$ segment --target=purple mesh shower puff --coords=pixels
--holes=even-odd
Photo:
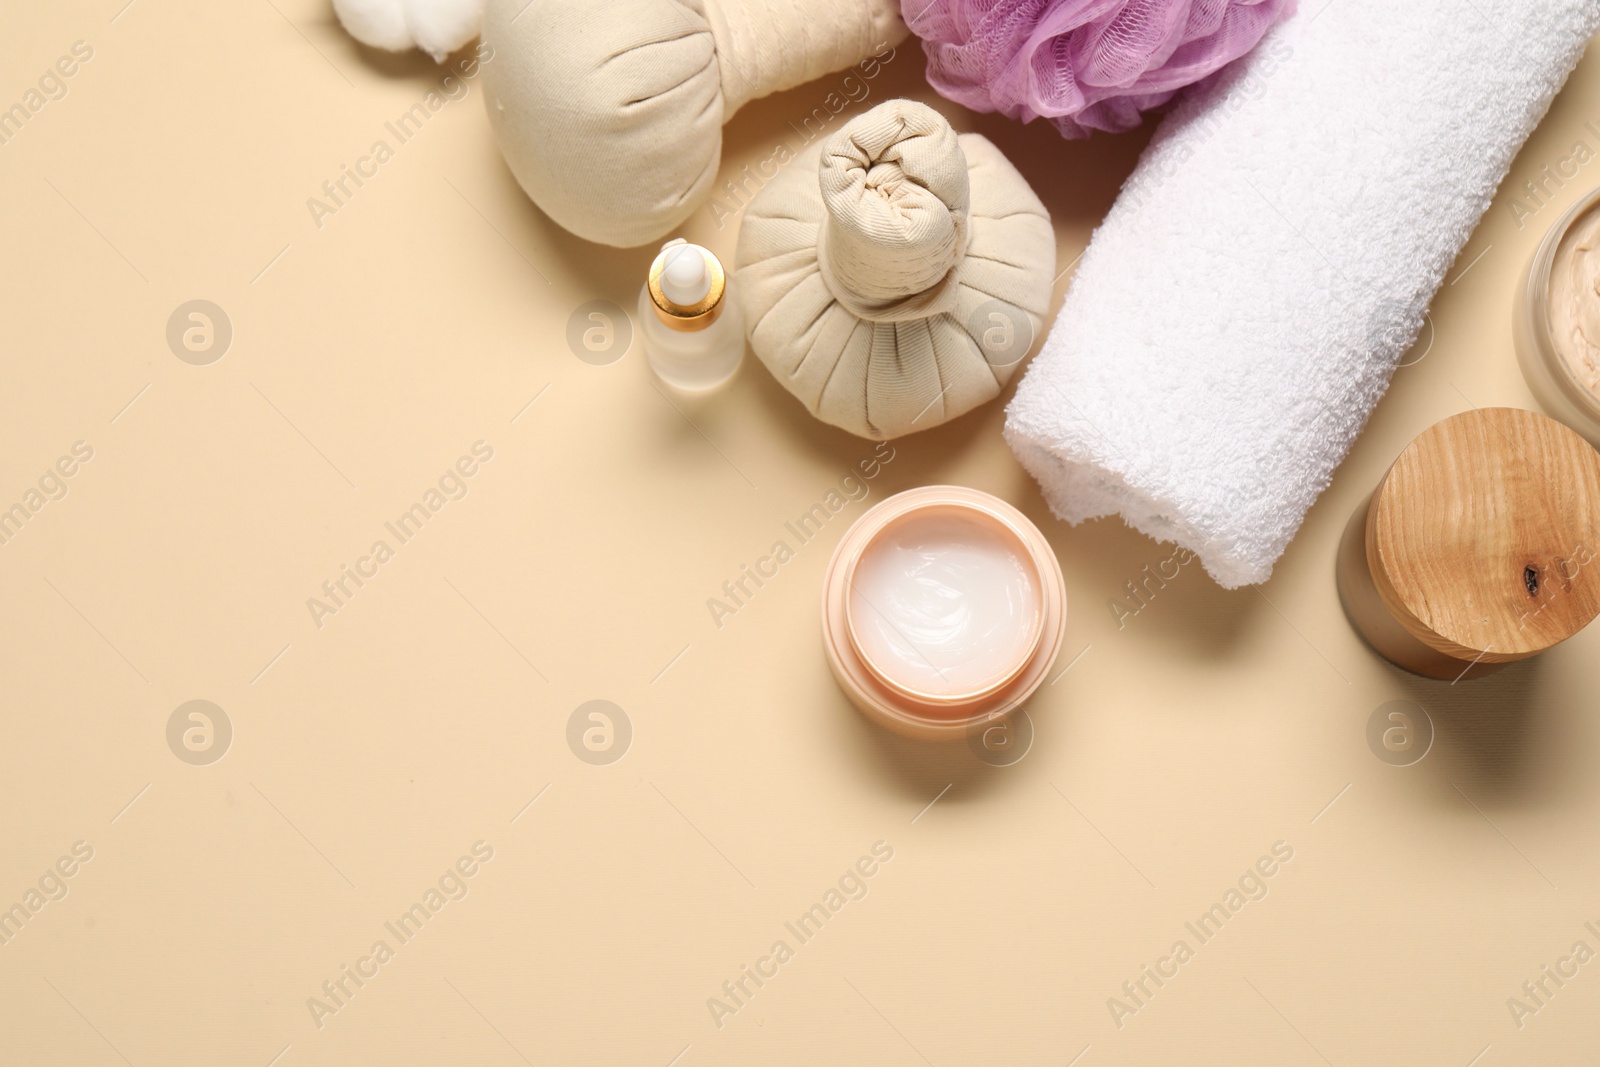
[[[945,97],[977,111],[996,111],[1025,122],[1041,116],[1050,119],[1065,137],[1087,137],[1091,130],[1118,132],[1138,126],[1142,112],[1168,102],[1179,89],[1198,81],[1250,50],[1273,24],[1294,12],[1297,0],[902,0],[903,19],[924,44],[930,84]]]

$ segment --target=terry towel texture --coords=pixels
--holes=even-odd
[[[1385,390],[1396,361],[1417,337],[1428,305],[1513,160],[1600,23],[1600,0],[1524,0],[1512,7],[1447,0],[1309,0],[1251,54],[1185,100],[1163,124],[1084,254],[1056,323],[1009,406],[1006,437],[1058,516],[1072,523],[1114,513],[1152,537],[1192,549],[1224,588],[1264,582]]]

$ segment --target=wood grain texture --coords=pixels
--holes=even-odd
[[[1427,677],[1456,681],[1488,675],[1506,665],[1501,661],[1465,661],[1437,650],[1418,639],[1392,614],[1379,594],[1367,562],[1366,534],[1371,496],[1353,514],[1340,541],[1336,571],[1338,596],[1347,616],[1367,644],[1385,658],[1410,671]]]
[[[1573,430],[1539,413],[1511,408],[1478,409],[1448,418],[1420,434],[1401,454],[1372,495],[1363,524],[1364,553],[1341,552],[1340,589],[1348,613],[1367,641],[1398,665],[1434,677],[1458,677],[1472,664],[1474,674],[1542,652],[1579,632],[1600,610],[1600,455]],[[1371,598],[1360,595],[1368,582],[1387,620],[1373,610]]]

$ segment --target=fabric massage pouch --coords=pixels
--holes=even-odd
[[[737,281],[753,350],[776,378],[818,418],[863,437],[883,440],[938,425],[996,397],[1027,354],[1048,310],[1054,278],[1055,238],[1048,212],[1020,173],[986,137],[956,133],[939,113],[916,101],[894,99],[878,105],[804,151],[760,191],[746,208],[737,250]]]
[[[723,126],[743,104],[885,54],[907,34],[895,0],[487,0],[482,35],[497,60],[482,69],[488,115],[507,164],[527,194],[553,220],[582,239],[629,248],[659,239],[677,227],[711,195],[720,163]]]

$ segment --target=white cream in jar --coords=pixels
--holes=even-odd
[[[979,691],[1004,682],[1024,664],[1038,642],[1040,599],[1033,568],[1018,541],[994,525],[957,513],[935,511],[909,516],[883,532],[862,554],[851,577],[850,614],[856,645],[872,670],[895,688],[945,698]]]
[[[974,488],[928,485],[896,494],[868,510],[848,529],[835,550],[823,582],[822,635],[828,664],[843,691],[868,718],[904,736],[929,740],[962,740],[986,752],[996,724],[1020,709],[1045,681],[1061,646],[1067,612],[1062,570],[1048,541],[1026,516],[1004,501]]]

